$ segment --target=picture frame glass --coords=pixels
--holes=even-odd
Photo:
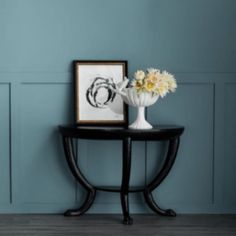
[[[120,95],[116,94],[114,90],[117,83],[121,83],[126,75],[127,65],[127,61],[75,61],[75,78],[76,94],[75,98],[76,110],[76,123],[83,124],[125,124],[127,120],[126,107]]]

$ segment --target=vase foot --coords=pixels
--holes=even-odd
[[[145,107],[136,107],[138,108],[137,111],[138,111],[137,113],[137,117],[135,121],[130,125],[129,126],[130,129],[152,129],[152,125],[147,122],[145,118]]]
[[[153,128],[152,125],[151,125],[146,121],[138,122],[136,121],[130,125],[129,126],[130,129],[152,129]]]

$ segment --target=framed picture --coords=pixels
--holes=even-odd
[[[126,125],[127,123],[128,112],[127,105],[123,101],[120,95],[116,94],[113,89],[115,88],[115,84],[123,81],[124,77],[127,76],[127,61],[93,61],[77,60],[73,62],[74,69],[75,89],[75,118],[77,124],[114,125]]]

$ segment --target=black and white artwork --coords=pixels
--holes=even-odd
[[[76,92],[75,96],[76,112],[76,122],[82,124],[93,124],[91,123],[100,124],[125,124],[127,120],[126,107],[120,95],[116,94],[114,90],[117,83],[122,82],[126,74],[126,61],[75,61],[74,65],[75,67],[75,80]]]
[[[86,95],[87,100],[90,105],[96,108],[107,108],[109,104],[113,102],[115,98],[116,94],[114,91],[116,87],[114,82],[113,79],[114,78],[110,78],[96,77],[92,83],[87,90]]]

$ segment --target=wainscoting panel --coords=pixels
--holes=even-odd
[[[20,86],[20,112],[19,121],[20,127],[18,135],[19,141],[19,146],[18,167],[17,172],[13,174],[19,179],[17,189],[17,194],[16,198],[20,203],[27,204],[33,203],[36,204],[47,204],[70,203],[75,201],[75,182],[68,170],[65,160],[61,141],[58,130],[57,125],[65,123],[71,122],[71,110],[70,97],[71,85],[67,83],[23,83]]]
[[[1,106],[1,113],[0,124],[3,131],[0,135],[1,139],[1,212],[12,212],[51,213],[62,212],[66,209],[80,205],[85,196],[84,191],[75,181],[73,177],[69,172],[64,156],[62,145],[57,127],[58,124],[73,122],[72,86],[67,74],[36,74],[31,73],[20,75],[18,83],[16,74],[6,76],[0,86]],[[154,195],[162,207],[172,207],[180,213],[209,212],[235,212],[235,190],[234,186],[235,172],[234,148],[235,114],[234,104],[236,88],[233,75],[189,74],[178,74],[179,87],[175,94],[171,94],[160,100],[147,110],[147,118],[153,124],[166,124],[170,123],[184,125],[186,129],[182,137],[179,153],[172,171]],[[106,142],[80,140],[78,147],[78,159],[83,171],[90,181],[96,185],[119,185],[121,180],[121,163],[122,157],[121,142],[110,141]],[[151,142],[134,142],[132,157],[132,172],[131,185],[136,186],[144,184],[145,178],[149,179],[153,177],[156,167],[161,165],[166,149],[166,143],[162,145]],[[119,195],[110,193],[99,193],[94,205],[89,212],[94,213],[108,212],[113,213],[121,211]],[[143,204],[143,199],[140,194],[132,194],[130,198],[131,210],[136,213],[149,212]],[[137,109],[130,108],[130,123],[135,119]],[[222,201],[220,196],[223,192]],[[223,136],[220,130],[224,131]],[[219,154],[224,150],[223,155]]]
[[[159,200],[160,204],[168,207],[179,204],[192,205],[211,204],[213,195],[213,140],[214,118],[214,84],[188,83],[180,83],[177,92],[173,95],[169,95],[162,100],[161,97],[156,105],[148,109],[148,119],[154,124],[177,124],[185,126],[185,131],[182,137],[178,156],[172,171],[160,187],[154,194],[155,198]],[[153,170],[155,166],[161,165],[164,156],[160,157],[160,153],[165,154],[166,149],[166,145],[162,146],[150,143],[147,148],[148,177],[149,179],[155,174]]]
[[[10,203],[11,199],[11,173],[10,164],[11,160],[10,147],[11,143],[10,142],[10,121],[11,123],[10,116],[10,84],[4,84],[0,83],[0,203],[1,205],[5,203]]]
[[[229,209],[236,206],[236,186],[235,182],[236,178],[236,103],[236,83],[226,83],[225,86],[225,113],[224,111],[225,117],[225,130],[224,139],[222,139],[222,145],[224,142],[225,146],[224,153],[225,153],[224,157],[224,164],[223,168],[224,172],[223,176],[224,180],[223,199],[225,207],[229,208]]]

